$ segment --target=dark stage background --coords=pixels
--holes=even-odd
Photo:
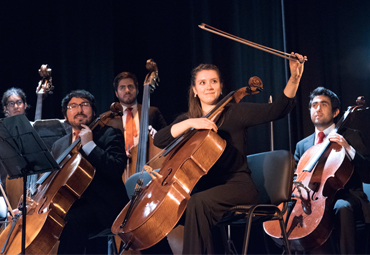
[[[369,96],[370,19],[370,2],[364,1],[210,1],[191,0],[187,1],[116,1],[16,1],[0,3],[1,46],[0,51],[0,79],[2,92],[11,86],[20,87],[26,92],[31,107],[26,115],[33,121],[36,102],[35,90],[40,78],[37,71],[42,64],[50,64],[55,92],[44,100],[43,118],[62,118],[60,107],[61,99],[73,89],[86,89],[96,96],[99,113],[105,111],[115,99],[112,84],[114,76],[122,71],[135,72],[141,85],[146,74],[145,61],[152,57],[159,67],[160,85],[151,96],[151,105],[158,106],[169,124],[180,113],[187,111],[187,93],[190,82],[190,72],[193,67],[206,62],[218,65],[223,75],[226,92],[245,86],[251,76],[258,76],[264,81],[264,92],[244,99],[253,102],[267,102],[270,95],[274,98],[283,90],[286,82],[286,60],[202,30],[198,26],[202,22],[254,42],[287,52],[295,51],[308,56],[309,61],[305,64],[305,70],[297,97],[297,106],[290,116],[274,123],[275,149],[294,149],[295,143],[313,131],[307,108],[309,91],[320,85],[330,88],[339,95],[343,103],[342,111],[353,104],[358,95]],[[269,125],[252,128],[247,143],[250,154],[271,149]]]
[[[115,99],[112,84],[115,75],[123,71],[130,71],[136,74],[141,85],[147,72],[145,65],[147,59],[153,58],[159,67],[160,85],[151,96],[151,105],[159,107],[168,123],[172,122],[177,115],[187,110],[187,93],[190,82],[190,70],[201,63],[214,63],[219,67],[223,75],[226,92],[246,86],[251,76],[258,76],[264,81],[264,92],[243,99],[252,102],[267,102],[270,95],[275,98],[282,92],[287,80],[287,62],[283,59],[197,28],[202,22],[251,41],[286,52],[298,52],[308,57],[297,98],[297,106],[290,116],[274,123],[274,139],[275,149],[289,149],[294,151],[296,142],[313,132],[308,110],[308,94],[316,87],[322,85],[336,92],[342,101],[342,110],[353,104],[359,94],[369,98],[370,64],[370,1],[344,1],[249,0],[239,1],[165,0],[149,1],[145,0],[105,1],[15,1],[0,1],[0,75],[1,93],[12,86],[22,88],[26,93],[30,108],[27,115],[30,120],[34,119],[36,100],[35,90],[40,78],[38,70],[42,64],[50,64],[55,92],[44,100],[43,118],[62,118],[60,102],[67,93],[75,89],[86,89],[96,96],[99,113],[106,111]],[[251,129],[246,144],[250,154],[270,150],[270,132],[268,124]],[[362,118],[359,122],[361,127],[366,130],[368,119]]]

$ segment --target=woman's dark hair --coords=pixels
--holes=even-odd
[[[73,97],[79,98],[83,98],[88,100],[92,108],[93,112],[93,120],[95,119],[97,110],[95,103],[95,99],[93,95],[89,92],[85,90],[75,90],[67,94],[62,100],[62,104],[61,102],[63,116],[66,116],[67,108],[68,104]]]
[[[201,104],[199,98],[200,97],[195,96],[193,89],[195,85],[195,80],[198,73],[199,72],[205,70],[213,70],[217,73],[220,80],[221,85],[222,85],[222,81],[220,72],[217,66],[216,66],[212,64],[200,64],[191,71],[191,84],[189,88],[189,90],[188,97],[189,95],[188,104],[188,108],[189,106],[188,113],[188,117],[191,118],[195,118],[202,117],[203,115]]]
[[[120,80],[130,78],[133,80],[134,84],[136,89],[138,89],[138,82],[136,77],[135,74],[134,74],[130,72],[120,72],[115,78],[113,84],[114,90],[117,91]]]
[[[26,99],[26,95],[23,91],[22,89],[13,87],[4,92],[2,99],[2,103],[4,115],[7,116],[6,110],[5,112],[4,110],[4,106],[6,109],[8,102],[8,100],[11,95],[15,95],[20,97],[22,99],[23,103],[27,103]],[[31,106],[27,105],[27,109]]]

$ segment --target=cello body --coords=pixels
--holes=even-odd
[[[310,160],[323,144],[316,145],[307,150],[303,155],[298,164],[296,173],[297,177],[293,184],[293,196],[292,194],[293,207],[290,213],[285,213],[286,228],[289,244],[291,249],[297,251],[305,251],[313,249],[323,244],[329,237],[332,231],[334,213],[333,208],[335,195],[338,190],[343,188],[353,174],[353,167],[348,155],[343,147],[335,143],[331,143],[319,159],[313,170],[308,172],[306,167]],[[279,246],[283,245],[280,229],[278,222],[273,221],[269,221],[264,223],[265,232],[272,237]]]
[[[207,173],[209,169],[213,166],[222,154],[227,142],[211,130],[203,130],[197,132],[184,144],[177,147],[168,155],[159,172],[164,177],[162,182],[150,181],[142,190],[136,199],[127,204],[120,214],[117,217],[111,228],[112,232],[120,237],[127,247],[136,250],[140,250],[148,248],[159,242],[162,239],[172,230],[179,220],[186,208],[192,190],[200,178]],[[134,203],[130,212],[129,220],[125,221],[131,203]]]
[[[183,134],[179,136],[167,146],[165,152],[161,155],[166,157],[164,162],[156,177],[143,187],[138,183],[139,188],[135,190],[134,196],[117,217],[112,226],[111,231],[120,237],[125,244],[124,249],[142,250],[150,247],[157,243],[167,235],[176,225],[186,208],[191,192],[201,177],[205,175],[218,160],[226,147],[226,141],[211,130],[203,130],[189,129]],[[250,86],[231,92],[221,100],[217,104],[211,111],[203,117],[212,120],[218,117],[223,110],[227,103],[234,99],[237,104],[246,95],[251,94],[255,94],[262,90],[262,83],[258,77],[255,79],[250,79]],[[259,79],[258,86],[251,84]]]
[[[84,192],[93,180],[95,173],[95,169],[79,152],[81,145],[81,139],[79,137],[56,159],[60,169],[56,171],[48,173],[44,173],[36,183],[39,184],[36,192],[32,198],[28,198],[26,209],[27,207],[26,220],[25,253],[30,254],[48,254],[56,249],[57,242],[66,223],[64,218],[73,204]],[[22,248],[22,216],[19,212],[12,221],[0,235],[0,254],[17,254],[21,253]],[[122,106],[118,103],[111,104],[111,111],[105,114],[102,114],[88,126],[92,130],[99,126],[102,127],[108,123],[115,119],[116,115],[122,115]]]
[[[59,238],[65,224],[64,218],[72,205],[82,194],[86,189],[94,177],[95,170],[86,159],[81,156],[76,147],[62,162],[62,170],[52,172],[43,183],[38,187],[36,195],[28,206],[26,220],[26,237],[25,250],[27,254],[47,254],[53,249]],[[22,228],[22,221],[20,217],[16,222],[8,242],[6,241],[12,225],[12,221],[0,235],[0,254],[21,254]]]

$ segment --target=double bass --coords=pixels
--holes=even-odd
[[[349,157],[344,148],[336,143],[331,142],[326,138],[323,143],[313,146],[304,153],[299,162],[296,171],[297,178],[293,181],[292,204],[288,209],[285,215],[286,228],[289,244],[291,249],[297,251],[311,250],[320,246],[329,238],[333,228],[333,213],[334,197],[338,190],[342,189],[352,176],[353,170],[353,166]],[[363,110],[365,103],[362,96],[356,100],[357,105],[349,107],[342,117],[337,123],[333,132],[340,133],[344,125],[354,112]],[[278,223],[273,221],[264,222],[264,230],[280,246],[284,245]]]
[[[148,59],[146,63],[146,68],[149,72],[145,78],[143,89],[142,105],[140,119],[140,124],[139,141],[137,146],[134,147],[129,151],[132,156],[129,160],[128,158],[129,163],[124,175],[123,181],[124,181],[129,194],[131,189],[133,191],[137,178],[143,178],[148,179],[148,177],[142,177],[142,170],[144,165],[146,164],[150,165],[153,169],[159,168],[163,164],[164,158],[155,161],[151,161],[147,164],[148,160],[153,158],[162,151],[153,144],[153,139],[148,130],[149,122],[150,94],[153,93],[159,81],[158,70],[157,64],[152,59]]]
[[[38,84],[36,88],[37,100],[35,114],[35,121],[41,119],[42,113],[42,103],[46,96],[53,93],[54,86],[52,84],[52,79],[51,74],[52,70],[47,64],[43,64],[38,71],[41,77],[41,79]],[[9,180],[9,178],[6,182],[6,194],[8,194],[8,197],[11,207],[14,208],[18,205],[20,197],[22,196],[23,190],[23,183],[21,179],[15,179]],[[37,180],[36,176],[28,176],[28,189],[32,193],[35,191],[30,189],[29,188],[34,186],[35,181]]]
[[[124,249],[129,249],[140,250],[148,248],[157,243],[167,235],[176,225],[186,208],[192,190],[200,178],[205,175],[221,156],[226,146],[226,141],[211,130],[202,130],[190,129],[171,143],[162,154],[166,159],[157,175],[159,177],[151,181],[145,186],[136,190],[134,196],[117,217],[112,226],[111,231],[119,236],[125,244]],[[258,76],[253,79],[250,79],[249,86],[230,93],[217,104],[215,108],[206,115],[205,118],[212,119],[222,112],[227,103],[234,99],[238,103],[245,95],[258,93],[261,89],[262,83]],[[257,83],[260,86],[253,86]]]
[[[81,145],[81,140],[79,137],[69,146],[57,160],[60,170],[44,174],[36,183],[38,185],[37,190],[34,196],[27,198],[27,216],[25,246],[25,252],[28,254],[49,254],[55,247],[65,225],[65,217],[72,205],[83,193],[91,182],[95,174],[95,169],[79,152]],[[0,235],[0,254],[17,254],[21,253],[22,215],[18,212],[10,223]],[[113,118],[118,114],[122,115],[122,106],[118,103],[111,104],[111,111],[101,115],[89,125],[91,130],[105,126]]]

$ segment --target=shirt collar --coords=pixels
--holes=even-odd
[[[335,123],[332,124],[332,125],[327,128],[323,131],[325,135],[326,136],[332,132],[335,128]],[[320,131],[315,127],[315,137],[317,137],[317,136]]]
[[[137,106],[138,108],[137,103],[137,102],[133,105],[129,107],[131,107],[133,112],[137,111]],[[123,108],[123,112],[126,112],[126,110],[128,107],[124,105],[121,104]]]

